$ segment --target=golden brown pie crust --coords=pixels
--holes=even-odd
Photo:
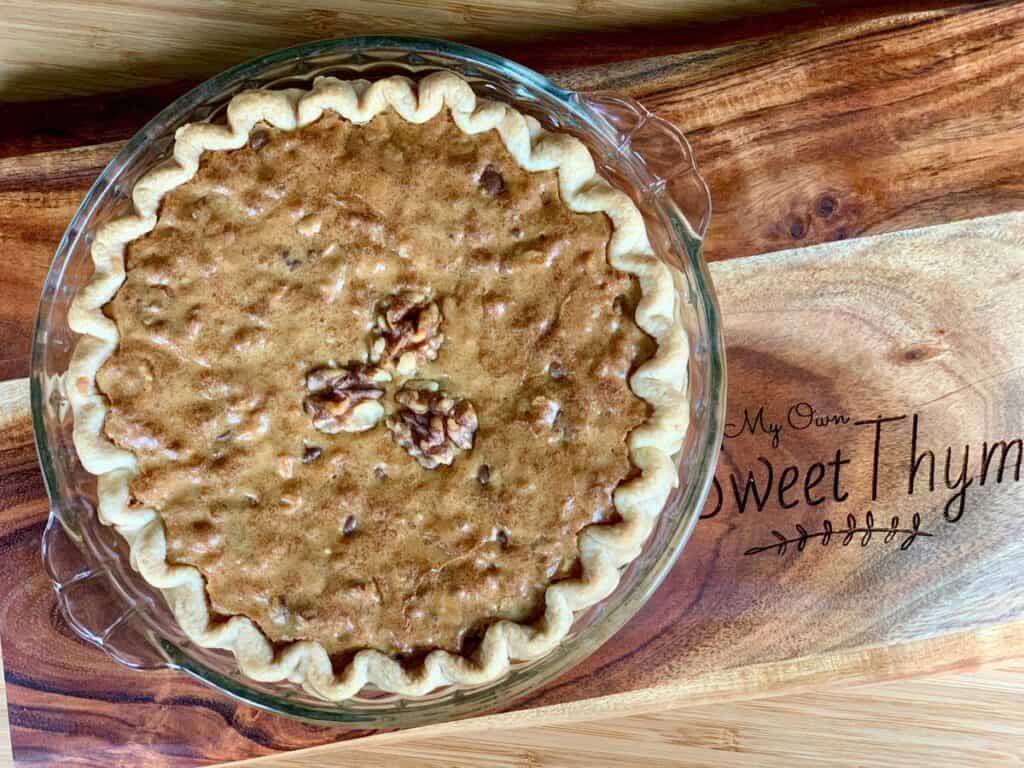
[[[639,213],[627,197],[596,176],[589,154],[575,138],[550,133],[506,105],[478,100],[462,79],[440,72],[415,85],[398,77],[367,84],[320,78],[311,92],[247,92],[231,101],[227,127],[194,124],[178,130],[174,165],[152,171],[133,190],[136,214],[101,227],[93,251],[97,275],[74,302],[70,324],[83,335],[69,370],[77,449],[85,467],[99,477],[100,515],[129,539],[134,566],[163,592],[185,631],[201,645],[232,650],[244,673],[261,680],[289,679],[330,700],[351,697],[367,682],[401,693],[422,693],[448,682],[480,682],[502,674],[511,658],[529,659],[553,647],[569,628],[573,612],[603,598],[618,582],[618,566],[635,557],[676,478],[672,460],[686,426],[686,340],[676,316],[672,275],[650,249]],[[378,401],[389,423],[330,434],[319,431],[303,406],[307,376],[319,366],[377,363],[373,343],[384,308],[410,293],[439,307],[440,328],[410,370],[395,359]],[[471,449],[455,451],[452,463],[425,470],[394,437],[395,395],[408,379],[429,380],[473,405],[479,424]],[[467,631],[483,633],[471,657],[459,655]],[[392,654],[418,654],[421,665],[401,665]]]

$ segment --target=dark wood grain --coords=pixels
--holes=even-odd
[[[4,517],[5,532],[1,542],[0,578],[6,586],[17,584],[5,600],[0,618],[7,626],[3,636],[9,719],[18,764],[46,763],[64,766],[170,766],[203,764],[333,741],[334,734],[328,729],[289,722],[248,707],[241,707],[180,674],[169,672],[135,672],[114,663],[103,652],[81,641],[65,626],[51,596],[52,590],[39,565],[38,542],[43,528],[35,509],[26,509],[24,524],[17,527]]]
[[[751,41],[715,50],[553,73],[556,80],[585,89],[608,89],[632,95],[687,132],[712,193],[714,211],[705,254],[712,261],[1024,208],[1024,166],[1007,160],[1024,153],[1024,48],[1017,42],[1024,34],[1024,3],[1013,2],[905,16],[779,38]],[[0,246],[13,271],[0,312],[0,378],[24,375],[29,349],[30,320],[45,267],[85,189],[123,140],[184,85],[162,87],[91,112],[82,98],[43,107],[16,105],[8,125],[24,124],[0,142],[0,155],[24,141],[28,125],[73,125],[82,113],[82,133],[70,133],[73,140],[104,142],[65,153],[57,151],[0,159]],[[113,127],[104,130],[102,115],[110,113]],[[39,146],[62,146],[44,135]]]
[[[590,70],[565,77],[573,86],[605,88],[628,93],[681,127],[689,137],[712,192],[713,213],[706,251],[709,261],[884,232],[1024,208],[1024,168],[1008,159],[1024,153],[1024,3],[982,4],[968,11],[905,17],[826,31],[750,42],[708,52],[665,57]]]
[[[236,704],[185,676],[174,672],[136,672],[115,663],[100,650],[80,639],[65,624],[40,559],[39,546],[48,507],[35,453],[27,409],[27,381],[0,383],[0,583],[3,587],[0,616],[9,719],[18,765],[46,764],[65,766],[189,766],[329,742],[340,736],[334,729],[296,723]],[[361,733],[354,731],[344,735],[355,738]]]
[[[807,256],[793,253],[739,260],[750,254],[1024,208],[1022,99],[1024,4],[1002,3],[738,44],[718,50],[557,74],[567,84],[629,92],[690,133],[717,205],[707,248],[722,297],[729,337],[731,421],[741,422],[743,405],[765,403],[776,417],[797,398],[863,418],[921,410],[938,457],[947,446],[1019,437],[1022,393],[1020,296],[1024,225],[1020,220],[922,235],[927,245],[901,240],[863,250],[837,243]],[[940,494],[905,499],[895,478],[877,515],[898,513],[905,526],[916,510],[938,541],[921,539],[903,554],[881,542],[828,547],[745,556],[744,551],[773,540],[771,530],[792,531],[866,513],[865,432],[804,432],[775,451],[760,436],[727,441],[720,479],[728,492],[729,474],[759,467],[759,456],[807,463],[845,445],[859,460],[850,506],[790,511],[771,501],[762,511],[725,509],[701,524],[676,569],[638,618],[587,663],[527,702],[539,705],[644,688],[698,673],[927,636],[1022,618],[1024,599],[1012,569],[1020,562],[1022,483],[992,484],[973,492],[972,515],[956,525],[944,522]],[[38,544],[46,507],[25,410],[0,419],[0,622],[17,759],[57,765],[188,765],[260,754],[359,735],[296,724],[240,706],[178,674],[128,672],[66,631],[39,563]],[[137,125],[185,86],[174,85],[110,102],[84,100],[24,109],[0,145],[0,254],[7,264],[0,303],[0,379],[25,376],[36,299],[51,253],[90,180]],[[72,126],[75,109],[84,115],[78,126],[27,138],[49,108],[53,124]],[[903,440],[883,460],[893,467],[907,462]],[[877,253],[888,253],[883,280]]]
[[[507,41],[469,40],[544,73],[610,64],[687,51],[706,50],[727,44],[857,22],[891,14],[959,6],[959,2],[935,0],[872,0],[868,2],[839,1],[801,5],[795,9],[773,11],[764,16],[747,16],[694,23],[684,27],[629,28],[613,31],[591,31],[547,36],[542,39]],[[49,101],[15,102],[4,106],[5,121],[0,122],[0,158],[98,144],[127,138],[161,109],[200,81],[194,80],[174,80],[151,87]],[[316,31],[323,36],[354,34],[350,28],[323,28]],[[280,40],[268,50],[300,41]]]
[[[836,657],[846,659],[846,680],[887,679],[899,670],[884,657],[884,648],[895,645],[903,657],[921,643],[918,672],[943,670],[1024,653],[1024,588],[1018,574],[1024,551],[1024,477],[1014,470],[1014,452],[1003,470],[980,459],[984,447],[1024,439],[1024,307],[1017,299],[1024,287],[1024,213],[714,264],[731,363],[727,437],[717,478],[725,496],[719,508],[714,493],[688,546],[660,589],[632,621],[586,662],[514,707],[553,705],[649,689],[679,690],[684,702],[689,678],[701,678],[705,696],[740,671],[744,684],[730,683],[732,694],[763,695],[788,682],[773,665],[788,662],[789,675],[813,668],[820,683]],[[26,397],[14,393],[1,426],[0,579],[8,596],[0,608],[0,619],[13,739],[17,758],[49,764],[90,766],[181,765],[243,757],[364,735],[358,732],[316,728],[255,712],[174,673],[130,672],[68,633],[39,563],[39,538],[47,509],[32,461]],[[843,466],[841,479],[826,471],[820,505],[801,501],[800,484],[788,497],[777,490],[786,466],[804,475],[833,459]],[[843,416],[845,421],[805,431],[786,425],[776,446],[769,431],[742,425],[786,424],[789,408],[812,403],[819,415]],[[947,445],[956,462],[970,448],[967,504],[958,520],[948,520],[959,467],[944,471]],[[911,454],[927,450],[935,454],[937,485],[930,489],[925,467],[912,495],[906,490]],[[1006,625],[1016,647],[971,643],[972,630]],[[872,429],[857,420],[900,416],[875,453]],[[732,486],[742,489],[753,472],[764,501],[741,504]],[[830,541],[797,542],[799,528],[816,536],[827,523],[836,530]],[[767,494],[765,461],[774,465],[775,486]],[[911,439],[911,416],[921,420],[918,444]],[[771,551],[777,533],[789,542],[786,551]],[[960,637],[937,650],[935,639]],[[877,452],[879,473],[875,483],[872,456]]]
[[[179,7],[174,3],[156,0],[143,9],[117,10],[100,3],[83,3],[61,9],[60,16],[71,34],[54,36],[48,17],[43,25],[29,13],[19,17],[17,3],[0,22],[0,99],[12,101],[155,88],[180,80],[199,81],[253,57],[296,44],[351,35],[413,35],[444,38],[490,49],[542,71],[609,63],[689,50],[703,50],[743,40],[785,34],[892,14],[960,5],[958,0],[780,0],[735,3],[710,0],[683,3],[655,0],[630,5],[583,2],[525,3],[528,12],[519,11],[516,0],[488,0],[459,3],[365,3],[326,2],[315,8],[299,0],[257,6],[230,0],[211,8]],[[83,126],[66,123],[59,127],[43,126],[49,140],[88,135],[90,128],[103,130],[107,115],[95,114],[105,103],[135,109],[116,94],[109,100],[81,101]],[[47,45],[53,38],[47,55],[30,53],[32,44]]]

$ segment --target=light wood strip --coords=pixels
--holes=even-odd
[[[53,98],[64,95],[128,89],[179,79],[202,79],[254,56],[297,43],[338,36],[380,34],[440,37],[505,48],[524,56],[524,49],[537,49],[536,57],[549,61],[611,60],[649,55],[656,49],[706,48],[728,40],[878,14],[882,11],[954,4],[938,2],[822,0],[479,0],[472,2],[411,2],[407,0],[292,0],[256,5],[235,0],[218,2],[159,0],[140,6],[114,0],[63,0],[47,3],[43,14],[38,5],[22,0],[0,1],[0,94],[6,100]],[[579,45],[581,33],[586,33],[586,45]],[[56,20],[61,33],[54,34]]]
[[[390,746],[411,741],[444,740],[469,734],[481,734],[645,715],[672,710],[685,720],[689,709],[777,696],[795,696],[839,686],[863,685],[866,681],[889,683],[898,687],[916,675],[955,671],[1024,656],[1024,621],[925,641],[889,646],[884,646],[714,672],[639,691],[592,699],[377,735],[357,741],[311,748],[285,757],[274,756],[246,763],[267,767],[302,765],[301,759],[308,755],[315,760],[345,757],[367,744],[385,752]],[[935,667],[935,659],[949,659],[945,668]],[[288,762],[293,757],[299,758],[299,762]]]
[[[29,382],[28,378],[0,381],[0,451],[21,446],[31,440]]]
[[[9,722],[7,712],[7,706],[6,687],[0,683],[0,765],[4,768],[13,764],[13,756],[10,735]],[[0,647],[0,679],[2,679],[3,665],[2,647]]]
[[[386,765],[390,768],[494,768],[512,766],[524,768],[589,768],[607,766],[646,768],[690,766],[789,768],[796,766],[871,766],[879,768],[918,768],[923,765],[972,768],[1018,765],[1024,757],[1024,661],[1016,661],[969,673],[849,688],[822,690],[746,702],[709,704],[605,720],[544,724],[512,729],[502,727],[443,736],[414,735],[406,741],[376,742],[373,738],[344,749],[328,747],[243,763],[261,768],[324,768],[342,765],[352,768]]]
[[[258,760],[246,760],[224,765],[254,765],[264,768],[314,768],[343,765],[355,768],[385,764],[393,768],[524,766],[529,768],[615,765],[623,768],[712,764],[745,768],[753,761],[764,768],[859,764],[867,753],[878,766],[919,766],[926,758],[944,766],[1003,766],[1024,756],[1024,659],[1015,659],[963,673],[846,688],[828,687],[746,702],[713,701],[703,705],[662,708],[631,715],[628,708],[607,718],[581,720],[538,717],[533,725],[510,727],[486,717],[444,734],[416,730],[401,734],[401,738],[375,737],[353,746],[326,746]],[[5,689],[0,684],[0,767],[15,766],[10,745]]]

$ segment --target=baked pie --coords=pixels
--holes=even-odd
[[[133,567],[162,592],[187,637],[202,646],[231,651],[243,673],[256,681],[293,681],[325,700],[345,700],[368,684],[400,694],[421,695],[448,683],[478,684],[504,675],[511,661],[537,658],[562,641],[578,612],[614,590],[622,567],[636,557],[678,478],[673,460],[687,427],[687,341],[676,313],[674,276],[651,248],[641,214],[627,195],[600,178],[585,146],[502,103],[479,98],[460,76],[439,71],[415,83],[398,76],[371,82],[318,78],[311,90],[242,92],[227,107],[227,125],[191,124],[178,129],[172,160],[146,174],[133,189],[134,212],[101,227],[91,248],[96,273],[71,306],[70,325],[81,335],[68,374],[75,444],[83,466],[98,478],[99,516],[128,540]]]

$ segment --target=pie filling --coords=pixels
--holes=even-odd
[[[165,195],[154,230],[126,247],[126,280],[105,311],[116,323],[121,341],[96,378],[109,403],[104,431],[117,445],[137,455],[140,472],[131,483],[132,503],[158,509],[166,529],[169,561],[199,567],[216,613],[249,616],[275,643],[309,638],[337,657],[369,646],[391,654],[418,654],[437,648],[462,652],[468,639],[499,617],[526,622],[542,613],[545,588],[578,569],[577,533],[587,524],[615,519],[612,491],[633,473],[625,437],[649,416],[649,406],[629,390],[628,376],[656,347],[632,320],[639,289],[635,279],[607,265],[610,224],[604,213],[574,214],[560,200],[556,173],[521,170],[494,131],[469,136],[446,113],[417,126],[387,110],[362,126],[330,114],[294,132],[259,127],[242,150],[204,153],[197,176]]]

